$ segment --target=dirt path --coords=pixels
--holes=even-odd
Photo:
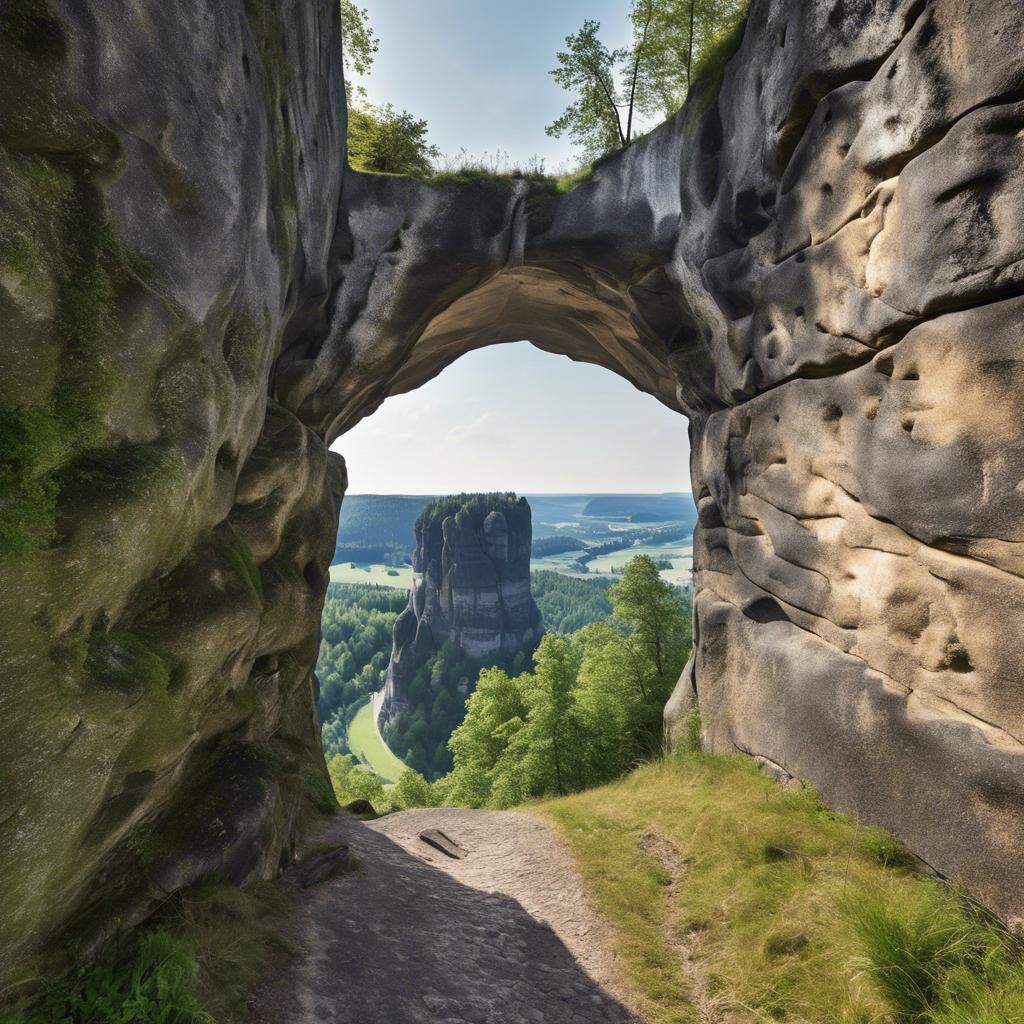
[[[415,1024],[432,1021],[454,1024],[636,1024],[636,1018],[610,993],[615,974],[602,921],[590,910],[570,858],[548,826],[527,813],[434,809],[397,813],[368,824],[341,817],[332,822],[322,841],[347,843],[361,864],[359,871],[299,891],[293,939],[301,951],[294,961],[266,984],[255,1000],[248,1024]],[[469,852],[464,860],[451,859],[417,839],[426,828],[440,828]]]

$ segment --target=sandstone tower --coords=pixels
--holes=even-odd
[[[407,685],[415,673],[443,643],[455,644],[472,658],[485,661],[534,649],[543,631],[540,612],[530,593],[530,557],[532,537],[531,509],[526,499],[510,494],[464,494],[439,498],[425,506],[416,523],[416,542],[409,605],[396,622],[381,716],[387,721],[408,703]]]

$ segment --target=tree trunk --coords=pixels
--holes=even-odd
[[[688,48],[688,52],[686,68],[687,80],[687,93],[689,92],[691,81],[692,58],[693,54],[695,7],[696,0],[690,0]]]

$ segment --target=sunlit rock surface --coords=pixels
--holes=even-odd
[[[443,644],[452,644],[477,661],[491,661],[523,651],[532,655],[543,631],[541,614],[531,594],[530,562],[532,538],[531,508],[524,497],[512,502],[497,494],[491,508],[485,497],[449,515],[431,515],[432,502],[417,521],[412,584],[408,606],[397,618],[381,713],[386,720],[409,706],[408,686],[414,675]]]
[[[1020,625],[1024,602],[1024,365],[1022,361],[1024,10],[1018,0],[879,0],[875,4],[758,0],[719,89],[704,85],[680,113],[563,197],[536,183],[426,184],[346,172],[338,13],[335,0],[169,0],[161,5],[8,3],[0,13],[0,53],[7,91],[0,115],[0,528],[3,586],[0,590],[0,980],[17,980],[68,937],[88,942],[212,868],[242,880],[278,871],[308,808],[328,805],[314,709],[317,624],[345,472],[325,447],[389,395],[413,388],[474,346],[529,337],[542,348],[606,366],[690,417],[693,488],[701,516],[695,540],[695,656],[672,706],[699,705],[710,747],[745,750],[814,785],[828,804],[891,829],[940,872],[959,878],[1006,918],[1024,916],[1024,681]]]

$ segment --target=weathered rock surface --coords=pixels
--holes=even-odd
[[[419,385],[470,348],[527,337],[544,349],[605,365],[690,417],[693,487],[701,511],[695,547],[695,655],[675,707],[698,701],[711,748],[745,750],[816,786],[827,803],[890,828],[939,871],[959,878],[1006,917],[1024,916],[1024,654],[1019,625],[1024,607],[1024,423],[1022,145],[1024,134],[1024,9],[1017,0],[754,1],[739,51],[715,94],[700,90],[678,115],[561,198],[534,184],[429,185],[344,171],[345,114],[334,0],[126,3],[18,0],[0,10],[0,55],[8,93],[0,115],[0,532],[3,584],[0,588],[0,982],[15,981],[63,936],[90,940],[119,918],[132,921],[166,891],[216,867],[240,880],[271,874],[290,858],[295,826],[312,797],[327,804],[314,708],[316,632],[344,473],[325,447],[388,396]]]
[[[443,498],[427,504],[417,521],[412,584],[408,606],[396,619],[381,714],[386,721],[409,704],[408,686],[414,675],[443,644],[452,644],[477,661],[513,656],[521,650],[531,655],[543,632],[541,614],[531,594],[530,564],[532,537],[532,514],[527,499],[497,494]]]
[[[639,1024],[626,1005],[608,927],[590,905],[570,855],[548,825],[527,813],[483,811],[459,808],[398,812],[365,826],[341,815],[327,825],[320,839],[346,843],[359,859],[361,871],[327,881],[312,898],[297,900],[291,935],[298,953],[270,977],[254,999],[246,1024],[296,1024],[313,1020],[349,1024],[417,1024],[432,1020],[457,1024]],[[455,859],[421,842],[419,834],[428,831],[443,832],[463,844],[469,856]]]

